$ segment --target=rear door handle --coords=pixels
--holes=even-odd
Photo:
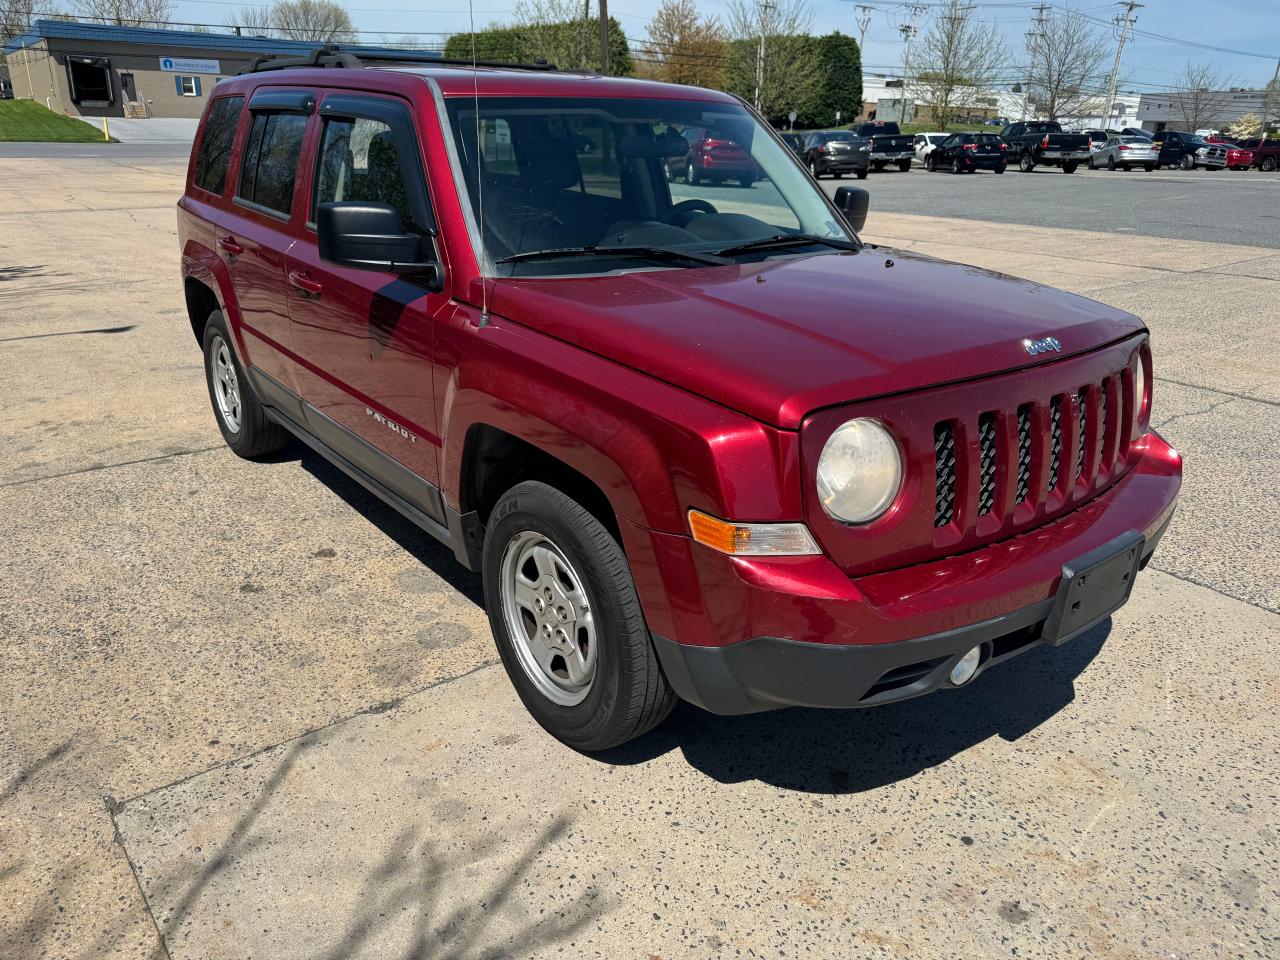
[[[244,254],[244,247],[237,242],[233,236],[226,236],[217,240],[217,246],[223,251],[234,256]]]
[[[307,295],[314,297],[320,296],[323,291],[323,284],[315,280],[305,271],[289,271],[288,278],[291,284]]]

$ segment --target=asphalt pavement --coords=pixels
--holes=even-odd
[[[823,179],[822,184],[829,194],[844,184],[868,188],[874,211],[1121,234],[1280,248],[1280,174],[1255,171],[1090,171],[1082,168],[1070,176],[1055,168],[1042,167],[1027,175],[1011,167],[1002,175],[984,171],[971,174],[929,173],[918,165],[906,174],[897,171],[873,172],[865,181]]]

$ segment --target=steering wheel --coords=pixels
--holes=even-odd
[[[717,214],[719,210],[706,200],[699,198],[692,198],[677,203],[672,208],[659,222],[678,227],[684,227],[693,219],[694,215],[702,213]]]

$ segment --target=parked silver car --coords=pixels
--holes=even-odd
[[[1152,140],[1143,137],[1131,136],[1111,136],[1105,142],[1089,159],[1089,166],[1094,169],[1102,166],[1111,171],[1119,168],[1127,171],[1136,166],[1141,166],[1148,172],[1153,171],[1157,164],[1159,152]]]

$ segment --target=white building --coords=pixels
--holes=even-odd
[[[1265,90],[1232,90],[1199,94],[1203,102],[1211,105],[1214,117],[1197,125],[1218,128],[1224,127],[1246,114],[1262,115]],[[1137,120],[1143,130],[1160,131],[1167,129],[1181,129],[1187,126],[1186,115],[1183,109],[1182,98],[1187,95],[1174,92],[1142,94],[1137,112]]]

